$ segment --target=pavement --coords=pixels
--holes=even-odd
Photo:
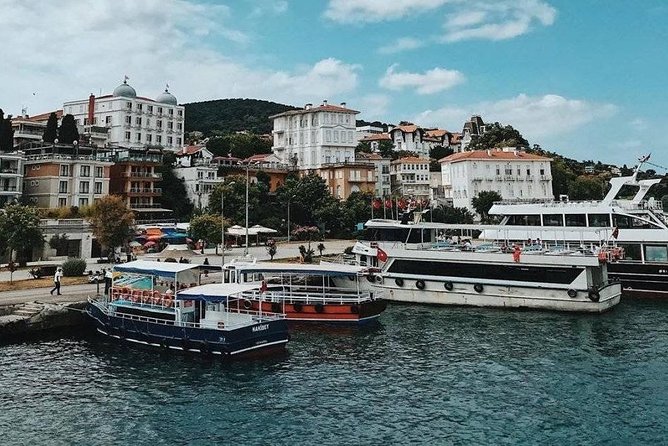
[[[61,286],[61,296],[50,296],[49,291],[52,287],[0,292],[0,306],[13,305],[29,302],[52,303],[80,301],[85,300],[88,296],[96,293],[97,289],[96,284]],[[308,244],[304,242],[285,242],[277,244],[277,252],[273,260],[294,258],[299,256],[299,246]],[[354,246],[355,240],[329,240],[321,242],[327,247],[322,254],[341,254],[347,246]],[[205,254],[188,259],[195,264],[203,264],[204,259],[208,259],[210,265],[220,265],[222,260],[220,253],[216,256],[214,248],[205,249]],[[265,246],[250,246],[247,253],[259,261],[270,260]],[[245,251],[243,247],[235,247],[225,251],[225,262],[229,262],[234,258],[244,257]],[[88,259],[87,270],[98,271],[104,268],[108,268],[114,266],[109,264],[98,264],[96,259]],[[18,280],[31,278],[26,269],[13,272],[13,279]],[[221,280],[221,273],[210,273],[207,282],[217,282]],[[10,280],[10,273],[6,271],[0,271],[0,282]],[[53,262],[29,262],[27,266],[32,267],[41,264],[53,264]],[[156,258],[149,255],[144,255],[137,258],[149,260]],[[314,251],[320,242],[312,242],[311,246]],[[99,285],[103,291],[103,284]]]

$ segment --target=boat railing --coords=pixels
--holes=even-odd
[[[252,300],[260,300],[272,302],[277,302],[311,304],[358,304],[372,300],[381,297],[381,292],[372,291],[360,291],[345,289],[336,289],[328,288],[323,291],[323,287],[300,286],[298,290],[294,290],[290,287],[283,287],[280,289],[271,289],[263,293],[258,290],[246,291],[241,294],[242,298]]]

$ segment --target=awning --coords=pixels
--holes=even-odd
[[[229,297],[246,291],[259,290],[260,286],[259,284],[249,284],[227,283],[223,284],[218,283],[214,284],[210,284],[202,285],[181,290],[176,294],[176,299],[183,300],[195,300],[215,302],[225,301]]]
[[[182,283],[191,283],[196,282],[199,275],[199,265],[177,263],[165,262],[159,262],[139,260],[114,266],[114,272],[122,272],[138,274],[146,274],[176,280]]]

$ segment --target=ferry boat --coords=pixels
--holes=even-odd
[[[402,223],[390,220],[371,220],[366,223],[365,241],[358,241],[353,249],[355,263],[379,267],[379,272],[370,288],[385,291],[387,300],[419,303],[508,308],[527,308],[548,310],[599,313],[611,309],[620,302],[621,284],[608,278],[607,261],[603,261],[596,255],[571,255],[549,256],[535,250],[529,255],[523,255],[519,246],[512,252],[502,245],[480,245],[478,250],[474,245],[453,243],[438,239],[438,234],[465,226],[423,222]],[[470,225],[466,229],[476,229],[478,225]]]
[[[241,260],[228,263],[224,269],[224,282],[231,284],[251,285],[255,288],[242,292],[240,296],[243,301],[243,307],[250,310],[285,314],[288,321],[355,324],[361,325],[376,321],[387,305],[382,292],[365,286],[369,279],[374,280],[373,273],[366,267],[333,263],[309,264],[265,263]]]
[[[238,304],[240,294],[255,287],[245,284],[227,284],[218,286],[212,294],[209,285],[199,285],[199,269],[197,265],[139,260],[115,266],[109,296],[89,297],[87,311],[99,332],[112,338],[164,350],[172,350],[230,357],[254,354],[283,349],[289,339],[285,315],[245,308]]]
[[[662,180],[658,179],[637,180],[641,165],[650,158],[646,156],[642,158],[631,176],[613,177],[610,181],[611,188],[602,201],[572,201],[565,197],[559,201],[528,202],[524,201],[503,201],[494,204],[488,213],[501,217],[501,222],[497,227],[484,230],[480,238],[495,240],[503,239],[509,242],[514,242],[539,239],[544,242],[558,239],[575,246],[582,244],[605,244],[618,249],[619,253],[608,266],[610,277],[621,281],[625,294],[630,296],[668,298],[668,221],[663,211],[661,202],[651,198],[644,200],[651,187]],[[622,188],[638,190],[631,199],[617,199]]]

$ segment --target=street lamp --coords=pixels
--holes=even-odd
[[[290,217],[291,199],[297,198],[296,197],[296,195],[292,195],[292,196],[288,198],[287,227],[287,242],[290,243],[290,228],[291,230],[290,223]]]
[[[225,229],[224,218],[224,183],[221,183],[221,243],[221,271],[222,277],[221,282],[224,283],[224,276],[225,254]],[[232,182],[227,185],[231,186],[235,184],[235,182]]]

